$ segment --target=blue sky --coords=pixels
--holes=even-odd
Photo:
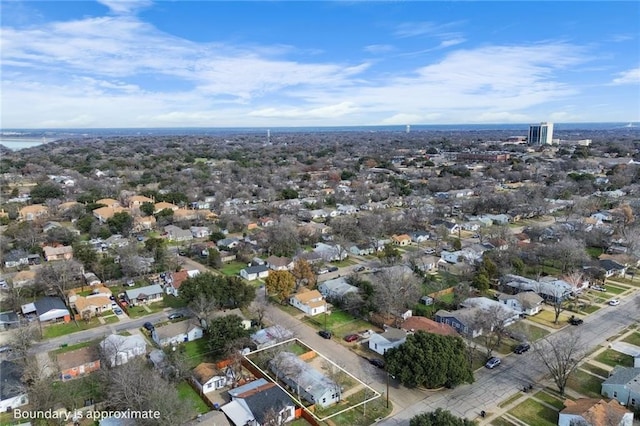
[[[2,1],[1,6],[2,128],[37,128],[307,126],[560,122],[640,122],[640,2],[464,1],[453,2],[359,1],[352,2],[146,1],[103,0],[95,2],[71,1]]]

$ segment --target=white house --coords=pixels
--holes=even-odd
[[[113,334],[103,340],[99,345],[106,358],[111,366],[121,365],[138,356],[142,356],[146,354],[146,344],[144,339],[141,335],[124,336]]]
[[[327,261],[340,261],[345,259],[349,256],[347,250],[342,249],[341,245],[330,245],[323,243],[317,243],[313,251],[319,254]]]
[[[289,300],[290,304],[302,311],[306,314],[312,316],[327,312],[327,304],[322,295],[318,290],[310,290],[308,291],[302,292],[291,296]]]
[[[193,382],[201,392],[205,393],[217,390],[229,385],[233,382],[233,374],[230,368],[227,372],[221,370],[213,363],[201,363],[192,370]]]
[[[478,308],[486,312],[493,312],[492,315],[499,315],[497,319],[501,319],[505,327],[517,321],[520,317],[520,312],[517,311],[509,307],[498,301],[490,299],[486,297],[472,297],[466,299],[460,304],[462,308]]]
[[[27,391],[25,386],[22,382],[23,368],[17,363],[5,360],[0,363],[0,413],[10,412],[14,409],[25,405],[29,403]]]
[[[328,280],[318,284],[318,290],[325,298],[330,299],[339,299],[350,293],[358,294],[359,289],[352,285],[348,284],[344,277],[339,277],[339,278]]]
[[[382,355],[389,349],[398,347],[406,341],[407,332],[405,330],[392,328],[388,328],[385,332],[381,334],[375,332],[371,334],[368,344],[370,349]]]
[[[255,333],[250,336],[251,340],[255,343],[258,349],[262,349],[290,339],[294,337],[294,333],[276,324],[267,328],[259,330]]]
[[[531,316],[539,313],[542,308],[542,304],[544,299],[533,291],[526,291],[514,295],[504,294],[499,294],[498,300],[506,306],[520,313]]]
[[[152,333],[152,340],[161,347],[170,345],[174,346],[180,343],[196,340],[203,337],[203,328],[196,321],[186,320],[155,327]]]
[[[269,268],[265,265],[253,265],[255,266],[250,266],[241,270],[239,274],[243,278],[249,281],[253,281],[254,280],[268,277],[269,273]]]

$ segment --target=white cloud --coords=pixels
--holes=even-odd
[[[391,52],[396,49],[393,45],[385,44],[375,44],[373,45],[369,45],[364,47],[364,51],[369,53],[376,54],[382,54]]]
[[[274,118],[292,118],[296,119],[301,118],[334,118],[344,116],[356,112],[358,109],[353,103],[349,102],[340,102],[342,103],[309,109],[299,108],[287,108],[283,109],[273,108],[267,108],[249,112],[250,116]]]
[[[444,48],[454,46],[465,42],[466,40],[465,38],[459,37],[457,38],[445,40],[440,43],[439,48]]]
[[[153,3],[149,0],[96,0],[100,3],[108,7],[112,13],[117,14],[130,14],[147,7]]]
[[[613,79],[612,84],[620,85],[623,84],[640,84],[640,67],[632,69],[616,74],[619,76],[617,78]]]
[[[446,23],[424,22],[409,22],[400,24],[395,31],[394,35],[401,38],[414,37],[426,35],[446,37],[451,35],[451,28],[459,27],[465,22],[461,21],[454,21]]]

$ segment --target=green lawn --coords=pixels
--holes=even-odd
[[[564,327],[567,323],[569,315],[564,312],[560,314],[557,325],[554,321],[555,314],[552,308],[546,308],[534,316],[530,316],[529,318],[531,321],[539,323],[546,326],[558,329]]]
[[[608,285],[605,286],[607,290],[607,293],[615,294],[616,295],[621,293],[627,290],[628,288],[619,287],[608,284]]]
[[[235,261],[231,261],[233,262],[225,263],[223,266],[220,270],[221,273],[228,276],[237,276],[241,270],[247,267],[246,263]]]
[[[624,339],[623,338],[623,342],[629,343],[635,345],[640,346],[640,333],[638,332],[636,332],[631,334]]]
[[[538,426],[556,426],[558,419],[558,412],[532,399],[528,399],[526,400],[509,411],[510,414],[526,423],[526,424]]]
[[[182,308],[187,306],[187,303],[183,300],[172,295],[164,294],[163,297],[163,302],[165,307],[174,308]]]
[[[322,314],[311,317],[305,316],[304,321],[316,328],[321,329],[327,329],[333,332],[340,339],[349,334],[357,333],[369,329],[376,329],[371,324],[363,320],[356,318],[346,312],[335,310],[329,315]]]
[[[603,380],[586,372],[580,370],[576,370],[570,376],[567,383],[567,387],[573,389],[573,390],[582,394],[587,397],[594,398],[600,398],[601,385]]]
[[[518,321],[507,328],[511,331],[519,333],[525,335],[530,342],[534,342],[548,335],[549,331],[545,329],[523,321]]]
[[[604,378],[607,378],[609,374],[609,371],[589,363],[585,363],[583,364],[582,364],[580,368],[581,368]]]
[[[185,380],[177,385],[177,389],[179,397],[182,400],[187,404],[190,404],[195,409],[196,413],[201,414],[205,413],[212,410],[208,406],[197,393]]]
[[[177,349],[185,352],[190,364],[194,367],[203,362],[207,361],[207,353],[211,351],[207,345],[208,341],[205,335],[203,338],[181,344]]]
[[[331,262],[331,265],[339,267],[339,268],[354,265],[358,263],[358,262],[348,257],[346,259],[338,262]]]
[[[579,311],[585,314],[591,314],[599,310],[601,307],[597,305],[592,305],[590,306],[586,306]]]
[[[547,403],[548,404],[553,406],[559,410],[562,410],[564,407],[564,402],[556,397],[550,394],[543,391],[539,391],[533,396],[536,398]]]
[[[376,419],[386,417],[392,410],[392,405],[390,401],[388,409],[386,406],[386,399],[384,395],[363,405],[354,408],[329,419],[335,425],[363,426],[367,426],[375,423]],[[363,390],[350,396],[337,405],[327,410],[316,411],[316,415],[321,418],[328,415],[332,412],[336,412],[359,403],[365,400],[365,395]],[[374,396],[369,392],[368,398]]]
[[[103,317],[103,321],[104,320],[106,324],[111,324],[119,322],[119,319],[117,315],[109,315],[111,316],[107,316]]]
[[[511,422],[505,419],[501,418],[497,418],[493,420],[492,420],[490,424],[494,426],[515,426]]]
[[[599,247],[588,247],[587,246],[586,251],[593,259],[598,259],[599,256],[603,253],[603,249]]]
[[[78,331],[85,330],[96,327],[101,325],[97,318],[93,318],[88,322],[79,319],[77,323],[73,321],[66,323],[55,324],[46,326],[43,327],[43,338],[48,339],[62,336],[73,333]]]
[[[162,311],[165,308],[164,303],[160,302],[154,302],[145,306],[151,311],[147,311],[143,306],[128,307],[128,314],[130,318],[138,318],[143,317],[150,314]]]
[[[595,357],[595,360],[603,363],[610,366],[614,367],[618,365],[629,367],[633,367],[633,357],[616,351],[612,349],[607,349]]]

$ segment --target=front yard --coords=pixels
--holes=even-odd
[[[353,334],[361,332],[365,330],[373,329],[377,328],[365,321],[357,318],[343,311],[333,310],[330,315],[322,314],[311,317],[305,316],[304,321],[318,329],[326,329],[334,333],[340,339],[349,334]]]
[[[541,312],[534,316],[529,317],[530,320],[538,323],[545,326],[560,329],[568,324],[569,315],[565,313],[561,313],[558,319],[557,325],[554,321],[555,319],[555,313],[551,307],[545,307]]]
[[[518,321],[508,327],[509,331],[517,335],[521,335],[526,336],[529,342],[534,342],[538,340],[547,336],[551,332],[541,327],[539,327],[524,321]]]
[[[595,360],[603,363],[612,367],[619,365],[626,367],[633,367],[633,357],[616,351],[612,349],[607,349],[595,357]]]
[[[94,317],[89,321],[79,320],[76,322],[72,321],[68,323],[62,323],[43,326],[42,331],[43,339],[49,339],[66,335],[79,331],[86,330],[96,327],[101,325],[100,321]]]
[[[376,423],[376,419],[388,416],[392,410],[392,403],[387,409],[386,398],[383,396],[380,397],[331,418],[328,424],[341,425],[366,426]],[[365,400],[365,396],[372,399],[373,395],[370,391],[368,396],[362,390],[347,397],[339,404],[324,410],[317,410],[316,415],[321,418],[349,407],[361,403]]]
[[[558,413],[553,409],[539,402],[532,399],[528,399],[526,400],[509,411],[510,414],[529,425],[544,426],[556,426],[558,419]]]
[[[601,385],[603,380],[593,375],[581,370],[576,370],[571,375],[567,383],[567,387],[587,397],[594,398],[600,398]]]

